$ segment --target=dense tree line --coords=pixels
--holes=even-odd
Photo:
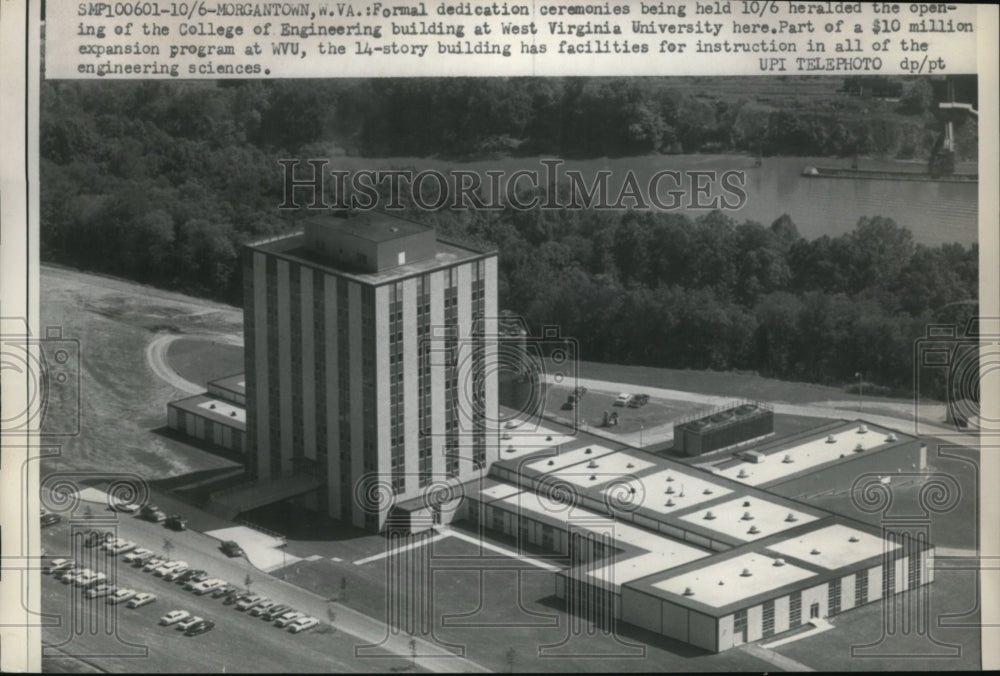
[[[310,82],[42,82],[41,142],[41,258],[239,304],[242,300],[238,250],[245,240],[285,230],[295,215],[277,213],[281,187],[278,157],[323,157],[335,147],[370,156],[442,155],[483,157],[495,153],[529,152],[588,157],[716,148],[823,154],[892,148],[909,131],[886,115],[867,118],[820,110],[770,110],[736,98],[708,100],[671,90],[669,80],[534,79],[364,80]],[[677,213],[507,210],[492,212],[437,212],[418,216],[446,233],[499,249],[501,306],[524,314],[533,326],[555,323],[580,341],[585,359],[667,367],[753,370],[774,376],[820,382],[849,383],[857,370],[884,386],[905,389],[912,380],[912,346],[929,321],[960,321],[976,309],[978,249],[956,245],[929,247],[914,243],[908,231],[885,217],[864,218],[850,235],[805,240],[786,216],[770,224],[738,223],[717,212],[694,219]],[[929,92],[908,82],[912,100],[903,101],[921,138],[932,133],[916,111]]]

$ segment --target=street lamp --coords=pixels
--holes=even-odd
[[[287,538],[282,537],[281,544],[278,545],[282,552],[282,579],[285,580],[286,578],[286,556]]]
[[[644,426],[642,422],[641,421],[639,422],[640,440],[639,447],[642,448],[643,446],[643,438]]]
[[[858,394],[859,398],[858,403],[858,411],[860,412],[862,409],[862,387],[863,389],[862,372],[856,372],[855,375],[858,379]]]

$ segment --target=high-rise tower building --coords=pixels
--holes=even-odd
[[[305,474],[322,477],[323,487],[309,499],[316,509],[369,530],[381,530],[389,514],[373,505],[388,493],[396,503],[420,496],[430,483],[443,477],[463,481],[481,475],[498,456],[498,400],[496,374],[487,345],[497,333],[497,254],[438,238],[433,228],[378,212],[349,216],[325,215],[305,220],[304,231],[250,244],[243,251],[248,467],[261,481]]]

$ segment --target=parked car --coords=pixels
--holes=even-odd
[[[76,585],[85,590],[90,589],[106,581],[107,577],[105,573],[97,572],[86,580],[76,579]]]
[[[162,565],[167,562],[165,558],[154,556],[145,562],[142,567],[143,571],[150,572],[158,568]]]
[[[223,605],[232,605],[238,603],[249,596],[245,594],[241,594],[238,590],[234,590],[223,597]]]
[[[80,566],[75,565],[69,568],[63,568],[58,570],[53,574],[55,578],[64,584],[68,584],[72,582],[75,577],[80,574],[86,569]]]
[[[194,576],[200,572],[203,572],[198,569],[189,568],[182,572],[175,580],[179,583],[184,583],[190,580]]]
[[[136,548],[126,553],[123,557],[123,561],[132,564],[136,563],[138,558],[146,555],[147,554],[150,556],[146,558],[152,557],[154,553],[150,550],[145,548]]]
[[[180,531],[186,530],[187,526],[187,520],[179,514],[172,514],[165,521],[165,525],[173,530]]]
[[[54,525],[61,521],[61,517],[56,514],[49,513],[41,516],[41,527],[46,527]]]
[[[305,617],[305,613],[298,611],[291,611],[285,613],[277,618],[275,622],[275,626],[283,628],[286,627],[293,622]]]
[[[252,595],[243,598],[236,602],[236,609],[242,611],[249,610],[264,600],[264,597],[257,595]]]
[[[192,616],[182,620],[177,624],[176,628],[181,631],[185,631],[194,625],[204,621],[204,618],[197,616]]]
[[[121,504],[115,503],[111,505],[111,509],[114,511],[120,512],[128,514],[134,514],[140,511],[141,507],[135,503],[131,503]]]
[[[287,604],[279,604],[272,606],[260,614],[261,618],[266,621],[272,621],[291,609]]]
[[[217,578],[213,578],[196,584],[196,586],[191,590],[197,595],[203,595],[225,585],[225,581]]]
[[[73,584],[79,587],[87,586],[92,582],[99,579],[98,576],[102,574],[89,570],[75,577]]]
[[[187,568],[187,563],[184,561],[179,561],[175,560],[173,561],[169,561],[161,565],[153,570],[154,575],[161,577],[165,576],[168,573],[180,567]]]
[[[124,541],[112,547],[108,547],[107,550],[111,556],[116,556],[130,552],[136,549],[137,545],[133,542],[128,541]]]
[[[91,599],[110,595],[114,589],[112,586],[102,582],[95,586],[94,586],[87,590],[85,594],[86,598]]]
[[[177,580],[179,576],[189,569],[187,565],[183,565],[174,568],[163,575],[164,580],[169,581],[173,581]]]
[[[244,552],[237,542],[230,540],[222,543],[221,550],[229,557],[236,557],[243,556]]]
[[[108,604],[115,605],[126,602],[136,597],[138,593],[134,590],[125,588],[120,588],[108,596],[107,601]]]
[[[207,632],[214,628],[215,624],[213,621],[208,620],[204,620],[191,626],[184,632],[185,636],[195,636]]]
[[[256,616],[261,616],[265,612],[276,604],[276,602],[272,600],[265,598],[253,607],[249,611],[251,615]]]
[[[43,573],[48,574],[52,574],[60,570],[74,567],[74,560],[62,558],[58,558],[53,560],[43,569]]]
[[[170,626],[187,618],[190,617],[190,613],[185,610],[174,610],[167,613],[167,614],[160,618],[159,624],[165,626]]]
[[[158,598],[155,594],[148,592],[139,592],[126,603],[127,607],[134,609],[148,604],[153,602]]]
[[[300,618],[291,623],[288,628],[291,633],[298,633],[306,631],[315,627],[320,623],[316,618],[310,617],[303,617],[305,618]]]
[[[234,592],[236,590],[232,585],[226,584],[212,590],[211,593],[212,598],[220,598],[228,595]]]
[[[624,407],[628,402],[630,398],[630,395],[626,393],[620,393],[615,400],[613,404],[615,406]]]

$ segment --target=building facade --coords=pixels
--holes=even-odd
[[[463,482],[480,475],[497,456],[498,438],[494,423],[498,417],[496,372],[489,364],[496,334],[497,254],[439,239],[431,228],[380,213],[347,216],[323,216],[306,220],[304,231],[247,246],[243,253],[248,466],[258,479],[317,472],[325,478],[324,488],[308,499],[316,509],[369,530],[382,530],[395,504],[421,496],[430,484],[442,478]]]

